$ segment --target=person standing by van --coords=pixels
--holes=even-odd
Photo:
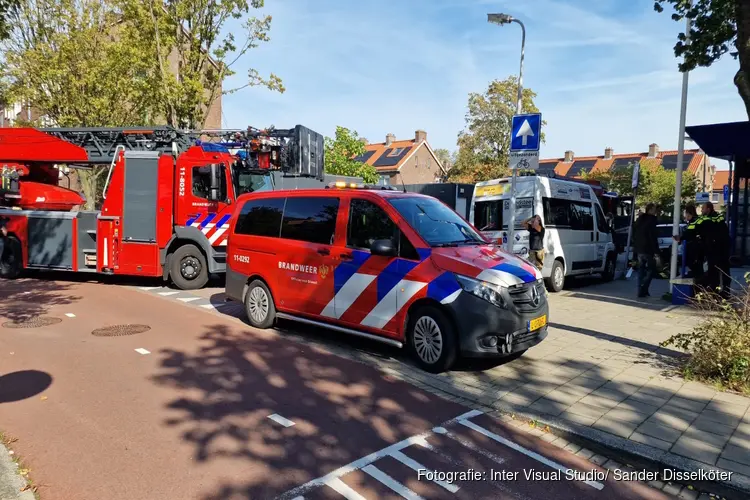
[[[657,216],[656,218],[657,206],[653,203],[649,203],[646,207],[645,213],[638,217],[634,225],[634,243],[635,251],[638,257],[638,273],[637,277],[638,293],[638,297],[642,298],[650,296],[649,291],[650,284],[656,271],[656,256],[659,252],[657,224]]]
[[[529,231],[529,254],[531,262],[541,271],[543,269],[544,261],[544,241],[545,229],[539,215],[535,215],[522,223],[525,228]]]

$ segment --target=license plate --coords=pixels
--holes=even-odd
[[[545,315],[538,318],[529,321],[528,326],[528,331],[534,331],[539,329],[543,327],[547,324],[547,316]]]

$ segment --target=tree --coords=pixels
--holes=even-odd
[[[0,40],[4,40],[9,36],[10,30],[10,26],[9,19],[13,11],[17,8],[18,4],[18,0],[0,0]]]
[[[104,0],[22,0],[9,17],[11,29],[8,38],[0,46],[0,79],[7,91],[5,98],[8,102],[30,103],[57,125],[63,127],[98,126],[124,126],[145,124],[145,119],[152,104],[149,93],[149,63],[138,48],[111,36],[112,27],[119,21],[114,5]],[[78,170],[79,175],[87,201],[86,208],[93,209],[100,196],[104,168],[88,170]]]
[[[642,163],[639,174],[638,195],[636,201],[638,208],[652,202],[660,206],[664,213],[671,213],[673,208],[676,174],[676,170],[667,170],[661,165],[650,165]],[[620,167],[615,170],[585,174],[581,176],[587,180],[596,180],[601,182],[608,190],[613,191],[622,196],[632,196],[634,192],[632,186],[634,163],[630,163],[627,167]],[[685,173],[682,178],[682,200],[686,201],[694,198],[698,187],[698,181],[695,176]]]
[[[261,9],[265,0],[145,0],[115,0],[120,3],[125,21],[121,35],[143,51],[143,56],[153,62],[152,74],[159,114],[168,124],[177,128],[195,129],[202,127],[211,104],[222,95],[230,94],[251,86],[263,86],[283,93],[285,89],[280,78],[273,73],[263,78],[256,69],[249,69],[245,82],[236,87],[224,91],[222,85],[228,77],[234,75],[233,66],[252,49],[269,40],[271,16],[256,17],[248,15],[252,9]],[[240,37],[230,30],[223,38],[220,33],[226,32],[228,20],[242,21]],[[170,69],[176,60],[178,68],[176,72]]]
[[[358,177],[362,178],[366,183],[377,183],[379,179],[379,175],[374,167],[363,162],[355,160],[355,158],[365,153],[365,145],[356,132],[340,126],[336,126],[335,138],[325,137],[325,171],[327,174]]]
[[[490,83],[488,89],[483,94],[475,93],[469,94],[465,129],[459,133],[457,144],[459,148],[454,165],[450,173],[451,179],[462,182],[476,182],[504,176],[508,174],[508,157],[512,116],[516,113],[518,81],[517,77],[511,76],[502,81],[496,80]],[[537,94],[530,89],[523,89],[522,100],[524,112],[535,113],[539,111],[533,101]]]
[[[689,41],[687,41],[684,31],[679,34],[674,50],[676,57],[684,57],[684,61],[679,64],[680,71],[690,71],[699,66],[708,67],[728,52],[733,57],[739,60],[739,68],[734,77],[734,83],[746,107],[746,112],[750,118],[750,0],[694,0],[690,2],[686,0],[655,0],[654,9],[660,13],[664,11],[664,4],[670,4],[674,10],[671,18],[678,22],[688,18],[692,21]]]
[[[452,153],[448,150],[443,148],[439,148],[434,151],[437,158],[441,165],[445,171],[449,171],[452,167],[455,162],[456,158],[456,152]]]

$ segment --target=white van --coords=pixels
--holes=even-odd
[[[522,176],[517,178],[515,232],[513,252],[521,257],[528,258],[529,233],[520,223],[534,215],[540,215],[546,230],[544,240],[545,254],[542,274],[550,291],[557,292],[562,290],[566,276],[601,274],[604,280],[608,281],[614,278],[616,262],[616,252],[612,234],[599,201],[592,187],[586,183],[538,176]],[[507,233],[510,216],[510,177],[476,183],[470,211],[470,220],[486,237],[504,246],[507,241]]]

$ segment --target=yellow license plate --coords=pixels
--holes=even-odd
[[[534,331],[539,329],[543,327],[547,324],[547,316],[545,315],[538,318],[529,321],[528,327],[528,331]]]

